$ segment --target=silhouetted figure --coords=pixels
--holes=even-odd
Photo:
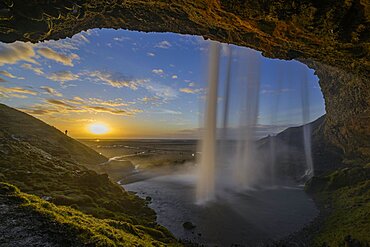
[[[68,135],[68,130],[65,130],[65,135]]]

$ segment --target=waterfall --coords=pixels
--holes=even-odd
[[[270,108],[270,125],[272,126],[277,123],[277,118],[279,109],[280,101],[280,94],[282,90],[283,82],[285,74],[285,70],[282,66],[278,65],[276,68],[277,79],[276,84],[277,85],[275,88],[276,92],[271,95],[272,98]],[[277,179],[276,162],[277,157],[276,150],[276,142],[275,133],[274,132],[270,134],[269,139],[269,148],[270,154],[269,152],[270,178],[270,183],[272,186],[276,185],[277,181],[275,180]]]
[[[236,148],[237,152],[236,159],[234,162],[234,177],[235,185],[238,190],[252,187],[257,184],[261,177],[261,167],[256,158],[256,151],[254,135],[256,127],[259,107],[260,79],[260,58],[256,53],[248,50],[244,53],[239,54],[246,59],[245,63],[246,67],[245,76],[242,75],[239,85],[241,94],[241,99],[238,134],[238,139],[236,143]]]
[[[217,118],[218,79],[219,75],[219,67],[220,45],[218,42],[211,42],[209,59],[208,78],[208,89],[206,101],[205,117],[201,147],[200,164],[200,169],[197,190],[197,203],[203,203],[213,199],[215,195],[215,177],[216,155],[216,140]]]
[[[261,84],[261,57],[258,53],[248,49],[231,50],[231,46],[224,45],[223,49],[226,60],[224,71],[220,66],[220,43],[211,41],[209,52],[208,83],[208,89],[205,101],[204,123],[197,161],[199,168],[196,196],[197,202],[201,204],[214,199],[226,190],[242,191],[248,189],[255,189],[274,186],[280,183],[277,176],[277,151],[280,145],[273,131],[266,141],[267,150],[261,152],[256,142],[259,124]],[[264,95],[270,99],[270,121],[266,121],[272,126],[277,123],[280,98],[280,94],[283,90],[282,85],[284,77],[291,74],[285,74],[283,68],[278,68],[273,82],[272,93]],[[308,83],[306,71],[300,73],[302,114],[303,123],[307,124],[310,119],[309,104]],[[310,126],[306,125],[303,130],[304,148],[306,172],[305,177],[313,176],[313,164],[311,150],[311,133]],[[226,80],[222,80],[224,85],[219,85],[219,76],[223,71]],[[218,105],[218,98],[219,94],[223,96],[223,104]],[[220,133],[216,127],[220,125]],[[237,62],[237,66],[232,65]],[[218,92],[219,88],[222,92]]]
[[[312,177],[314,174],[313,161],[312,157],[311,142],[311,127],[309,123],[310,118],[309,99],[309,86],[308,81],[307,74],[306,70],[305,70],[301,72],[302,79],[301,77],[301,91],[302,107],[302,111],[303,133],[303,137],[304,143],[303,141],[305,159],[306,161],[306,170],[304,176],[308,178]]]
[[[269,161],[270,167],[270,183],[272,186],[276,185],[276,169],[275,171],[276,165],[276,143],[275,136],[271,135],[269,137],[269,143],[270,157]]]
[[[224,132],[222,138],[227,138],[228,119],[229,115],[229,108],[231,80],[231,65],[233,56],[232,52],[232,48],[229,46],[227,46],[227,52],[228,56],[227,67],[225,85],[225,91],[223,101],[224,101],[223,116],[223,122],[222,127]]]

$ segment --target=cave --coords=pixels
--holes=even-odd
[[[370,65],[370,4],[368,0],[325,1],[307,0],[303,1],[289,0],[202,1],[178,0],[171,1],[93,0],[3,0],[0,4],[0,42],[11,43],[18,41],[36,43],[51,40],[61,40],[91,29],[121,29],[144,32],[166,32],[201,36],[206,40],[212,40],[257,50],[266,58],[299,61],[315,71],[325,103],[325,115],[312,123],[312,152],[315,165],[315,173],[299,185],[301,190],[305,190],[317,207],[319,214],[307,227],[289,236],[276,246],[321,246],[368,246],[370,182],[370,85],[368,81]],[[97,220],[125,220],[126,215],[131,215],[127,225],[107,226],[122,230],[144,232],[167,246],[177,242],[169,231],[156,223],[156,214],[147,207],[155,198],[148,195],[140,199],[119,188],[122,180],[114,179],[101,165],[108,165],[110,160],[96,150],[89,149],[101,140],[92,141],[91,146],[74,141],[67,130],[61,131],[21,112],[0,104],[0,206],[7,204],[16,205],[24,200],[37,208],[42,207],[56,209],[60,206],[70,206],[68,216],[80,211]],[[52,222],[50,229],[44,230],[61,235],[61,243],[73,243],[75,235],[63,235],[64,228],[56,229],[59,223]],[[41,219],[17,210],[15,215],[22,220],[25,215],[36,222],[36,228],[42,229],[50,227]],[[11,220],[15,211],[0,212],[0,219],[8,219],[0,231],[5,236],[5,228],[13,228]],[[185,221],[180,230],[198,228],[194,222]],[[29,168],[38,167],[40,176],[33,180]],[[59,175],[59,165],[67,167],[65,175]],[[104,132],[104,125],[98,125],[93,132]],[[72,188],[78,199],[67,197]],[[91,243],[92,236],[87,236],[81,243]],[[304,126],[292,129],[300,134],[304,131]],[[266,145],[272,142],[269,135],[264,141]],[[59,183],[64,185],[64,193],[59,193],[60,187]],[[81,169],[80,165],[89,165],[86,170]],[[9,234],[8,243],[15,239]],[[44,189],[43,179],[49,183]],[[59,241],[58,237],[47,241]],[[116,241],[127,241],[124,237]],[[282,138],[290,139],[283,133]],[[94,206],[102,210],[96,212]],[[91,225],[83,229],[95,228]],[[98,197],[94,190],[100,191]],[[286,194],[280,197],[286,199]]]
[[[19,0],[6,0],[0,4],[0,13],[2,25],[0,29],[0,41],[10,43],[16,41],[26,41],[35,42],[62,39],[91,28],[104,28],[125,29],[149,32],[171,32],[185,34],[200,35],[204,38],[251,48],[260,51],[266,57],[300,61],[316,71],[325,101],[327,114],[323,129],[325,142],[338,148],[345,163],[367,164],[370,158],[370,148],[367,142],[370,138],[369,111],[370,102],[368,77],[369,67],[369,33],[370,5],[364,1],[357,0],[347,1],[268,1],[264,0],[254,1],[130,1],[109,0],[105,1],[90,0],[66,1],[31,0],[26,2]]]

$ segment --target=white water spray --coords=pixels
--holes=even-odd
[[[219,67],[220,45],[218,42],[212,42],[210,48],[208,75],[208,91],[206,99],[205,125],[203,131],[200,160],[200,170],[197,189],[197,203],[203,203],[214,199],[215,193],[215,177],[216,155],[216,140],[217,118],[218,79],[219,75]]]
[[[236,53],[231,51],[230,46],[226,47],[228,51],[228,59],[226,65],[223,98],[223,105],[218,108],[218,88],[220,68],[220,44],[216,42],[211,42],[209,56],[208,79],[208,91],[205,103],[204,123],[202,137],[200,144],[200,154],[198,158],[199,170],[196,196],[198,204],[212,200],[222,192],[229,189],[239,191],[264,187],[269,187],[278,183],[277,178],[276,164],[278,144],[274,135],[268,139],[267,149],[261,153],[257,146],[256,139],[258,128],[260,101],[261,67],[260,54],[250,50],[240,50]],[[311,131],[308,124],[304,129],[304,152],[306,159],[306,176],[311,177],[313,173],[313,164],[311,152]],[[277,84],[276,93],[271,100],[271,125],[275,124],[278,118],[279,95],[282,89],[283,72],[279,69],[277,73]],[[302,92],[302,117],[305,124],[310,120],[308,86],[307,76],[301,78]],[[220,136],[217,138],[217,122],[218,118],[221,122],[220,125],[221,129]],[[232,72],[234,57],[239,66]],[[232,75],[236,82],[232,83]],[[232,94],[232,89],[237,92]],[[263,156],[269,156],[268,160]],[[222,115],[217,118],[217,114]]]
[[[283,70],[282,66],[278,66],[276,67],[277,71],[277,82],[276,80],[277,87],[275,88],[275,92],[271,95],[272,97],[270,109],[270,123],[272,127],[277,122],[277,118],[279,109],[280,101],[280,97],[282,90],[282,86],[285,73],[284,68]],[[277,133],[271,133],[269,140],[269,147],[270,155],[269,153],[270,160],[269,158],[270,168],[270,182],[273,187],[277,184],[276,178],[277,180],[276,161],[277,157],[276,148],[276,139],[275,134]]]
[[[309,88],[307,75],[306,71],[302,71],[301,89],[302,107],[302,112],[303,130],[304,150],[305,154],[306,166],[305,176],[309,178],[310,178],[314,175],[314,171],[312,155],[311,144],[311,126],[308,124],[310,119],[309,98]]]
[[[260,65],[259,56],[255,53],[248,50],[245,54],[240,55],[247,58],[246,65],[246,75],[241,77],[245,80],[240,80],[240,92],[242,93],[241,98],[240,115],[239,119],[238,138],[236,146],[237,154],[234,163],[234,177],[235,185],[238,190],[252,187],[256,185],[261,178],[262,172],[261,166],[256,159],[255,137],[254,136],[256,128],[259,109],[260,78]]]

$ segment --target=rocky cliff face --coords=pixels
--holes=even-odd
[[[263,52],[263,56],[285,59],[296,59],[315,69],[319,77],[326,103],[327,117],[325,134],[328,140],[342,149],[348,159],[365,163],[370,161],[369,107],[370,103],[368,76],[370,65],[369,55],[370,40],[370,4],[369,0],[332,0],[326,1],[306,0],[302,1],[292,0],[266,0],[246,1],[206,0],[202,1],[180,0],[137,1],[129,0],[82,0],[72,1],[50,0],[4,0],[0,5],[0,41],[11,42],[18,40],[35,42],[44,40],[65,38],[84,30],[92,28],[125,28],[135,30],[161,32],[165,31],[198,35],[215,40],[249,47]]]

